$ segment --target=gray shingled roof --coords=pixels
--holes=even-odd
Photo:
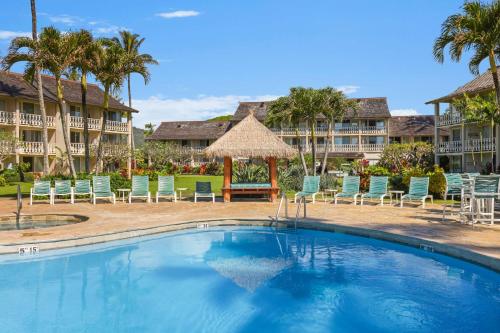
[[[389,110],[386,97],[381,97],[379,98],[353,98],[360,104],[360,108],[358,111],[357,117],[362,118],[388,118],[391,116]],[[238,107],[232,119],[234,121],[239,121],[246,117],[252,110],[255,117],[260,121],[264,121],[267,114],[267,108],[271,101],[263,101],[261,102],[240,102]],[[356,115],[352,110],[346,114],[346,118],[352,118]]]
[[[18,73],[0,71],[0,95],[5,95],[27,99],[38,100],[38,92],[34,85],[24,80],[23,75]],[[81,96],[80,81],[62,80],[65,101],[69,103],[74,103],[81,104]],[[87,99],[88,105],[101,107],[104,96],[104,92],[100,87],[94,84],[88,84]],[[44,95],[47,101],[57,102],[56,87],[56,82],[54,78],[46,75],[42,75],[42,79],[44,88]],[[139,112],[128,107],[111,97],[109,101],[109,108],[124,111]]]
[[[391,137],[412,136],[434,136],[434,126],[435,120],[433,115],[420,115],[418,116],[396,116],[392,117],[389,121],[389,133]]]
[[[465,93],[470,94],[476,94],[494,89],[493,76],[489,70],[484,73],[478,76],[469,82],[462,86],[458,88],[453,92],[449,94],[439,98],[426,102],[426,104],[430,104],[442,102],[451,102],[455,98],[463,96]],[[500,66],[498,68],[500,71]]]
[[[222,122],[208,121],[174,121],[172,122],[162,122],[152,135],[147,138],[147,140],[194,140],[217,139],[223,135],[227,130],[230,124],[229,121]]]

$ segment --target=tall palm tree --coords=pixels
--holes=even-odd
[[[112,40],[106,39],[100,39],[100,46],[97,59],[98,60],[93,68],[93,73],[97,80],[101,83],[104,88],[104,97],[102,106],[103,110],[103,119],[101,125],[100,133],[97,150],[96,170],[96,174],[98,174],[100,170],[100,166],[102,159],[103,141],[108,110],[109,110],[109,99],[111,94],[121,88],[126,75],[127,57],[124,51],[119,44]]]
[[[96,65],[98,58],[100,47],[99,42],[95,40],[89,31],[83,29],[73,33],[73,37],[77,40],[78,47],[74,61],[71,66],[73,70],[79,72],[80,85],[81,89],[81,96],[82,112],[84,128],[83,132],[84,146],[85,172],[90,173],[90,153],[89,130],[88,120],[89,116],[87,105],[87,92],[88,88],[87,81],[88,76]]]
[[[469,69],[475,75],[479,74],[479,65],[487,58],[489,62],[489,66],[493,79],[496,95],[497,105],[500,105],[500,85],[497,66],[497,61],[500,57],[500,0],[495,0],[490,4],[485,4],[479,1],[466,2],[463,6],[463,12],[452,15],[447,18],[442,25],[441,35],[435,40],[433,51],[435,59],[440,63],[444,62],[445,47],[449,46],[449,53],[453,61],[460,61],[464,52],[469,50],[473,50],[473,55],[469,63]]]
[[[41,72],[43,68],[38,49],[37,18],[35,0],[31,0],[32,32],[32,37],[20,37],[13,39],[10,45],[8,54],[1,62],[2,68],[7,70],[11,68],[11,66],[18,62],[27,62],[28,64],[25,71],[25,79],[31,82],[36,81],[42,124],[42,136],[43,158],[43,174],[45,175],[49,174],[49,159],[48,155],[49,151],[48,146],[48,130],[43,90],[43,84],[41,76]]]
[[[139,49],[145,40],[145,38],[140,38],[139,34],[134,34],[128,31],[119,31],[120,38],[114,36],[113,41],[121,46],[127,57],[127,62],[125,71],[126,73],[128,100],[128,106],[132,108],[131,81],[131,74],[135,73],[141,75],[143,78],[146,85],[149,81],[150,75],[147,65],[158,64],[158,63],[150,54],[141,54]],[[130,142],[131,156],[133,155],[134,147],[133,129],[130,134]],[[132,122],[132,116],[131,112],[128,112],[127,116],[130,123]],[[131,167],[129,164],[128,171],[130,177]]]

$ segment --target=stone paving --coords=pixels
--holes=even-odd
[[[0,253],[12,252],[13,246],[43,242],[44,249],[62,247],[56,244],[62,240],[76,238],[81,240],[73,245],[89,244],[96,241],[85,241],[86,238],[107,234],[114,234],[171,225],[182,222],[224,219],[260,219],[267,220],[275,214],[278,203],[240,201],[231,203],[215,202],[203,202],[195,203],[188,201],[174,203],[170,202],[152,203],[135,202],[130,204],[117,201],[116,205],[103,202],[95,205],[82,201],[73,205],[59,201],[55,205],[39,202],[30,207],[25,199],[22,215],[58,214],[74,214],[89,217],[86,221],[81,223],[42,229],[24,230],[0,231]],[[451,245],[500,260],[500,225],[477,225],[473,228],[469,225],[460,224],[455,218],[447,219],[444,223],[441,219],[441,205],[428,205],[425,209],[413,206],[402,208],[387,205],[382,207],[373,205],[357,206],[350,204],[340,204],[336,206],[331,203],[319,202],[307,205],[308,220],[318,223],[361,228],[386,232],[398,235],[414,237],[446,245]],[[16,201],[8,199],[0,199],[0,216],[15,216]],[[296,207],[293,203],[289,205],[290,216],[294,216]],[[148,234],[147,230],[141,234]]]

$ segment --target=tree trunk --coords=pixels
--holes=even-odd
[[[500,114],[500,84],[499,80],[497,67],[495,59],[495,55],[494,50],[491,50],[489,55],[490,69],[492,74],[496,95],[497,105],[497,109]]]
[[[84,126],[83,133],[84,141],[85,167],[85,171],[87,174],[90,173],[90,155],[89,134],[88,111],[86,100],[87,92],[87,80],[86,73],[82,71],[81,82],[81,97],[82,101],[83,121]]]
[[[60,110],[61,116],[61,122],[63,134],[63,137],[66,149],[69,167],[72,177],[76,178],[76,173],[73,162],[73,156],[72,156],[70,140],[68,136],[68,132],[67,115],[65,107],[64,109],[64,104],[62,87],[61,78],[56,76],[58,106]]]
[[[134,152],[135,148],[134,135],[132,120],[132,113],[129,113],[131,125],[132,126],[131,137],[131,154],[132,160],[134,157]],[[132,108],[131,86],[130,74],[128,74],[127,77],[128,89],[128,93],[129,107]]]
[[[312,149],[312,158],[313,172],[313,176],[316,176],[316,151],[315,128],[314,119],[311,123],[311,131]]]
[[[298,147],[299,155],[302,165],[305,175],[306,176],[308,176],[308,171],[304,156],[304,154],[302,150],[300,137],[299,134],[298,128],[296,128],[296,138],[298,142]]]
[[[37,85],[39,104],[40,111],[41,115],[42,125],[42,135],[43,157],[43,174],[48,176],[49,172],[49,162],[48,129],[47,122],[45,105],[44,103],[43,84],[41,76],[41,69],[38,64],[38,53],[36,50],[35,59],[35,65]],[[37,24],[36,7],[35,0],[31,0],[32,27],[32,39],[36,42],[38,38],[37,33]]]
[[[99,174],[100,170],[100,166],[102,159],[102,146],[105,129],[106,121],[106,116],[108,111],[109,105],[109,95],[110,87],[109,85],[105,85],[104,93],[103,110],[103,115],[102,119],[98,145],[97,151],[96,164],[96,175]]]
[[[330,134],[332,130],[332,126],[330,122],[328,125],[328,127],[327,140],[325,146],[324,155],[322,164],[321,175],[322,176],[325,174],[328,157],[328,152],[329,144],[331,139],[331,135]]]

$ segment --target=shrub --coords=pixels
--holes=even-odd
[[[201,175],[205,175],[206,174],[207,166],[205,163],[201,165],[199,170],[199,174]]]
[[[186,164],[184,165],[183,165],[182,169],[182,173],[185,174],[191,174],[192,170],[192,167],[190,165]]]
[[[443,168],[442,168],[437,165],[435,165],[433,171],[429,173],[429,192],[434,195],[435,198],[442,198],[444,197],[444,193],[446,189],[446,181]]]
[[[367,166],[363,167],[362,171],[358,173],[360,177],[360,191],[365,192],[369,190],[370,177],[373,176],[389,176],[391,175],[389,171],[389,170],[384,167],[376,165],[369,165],[371,166]]]
[[[233,169],[233,180],[237,183],[265,183],[269,181],[269,177],[267,168],[262,165],[248,164],[242,163],[238,163]]]
[[[7,184],[7,183],[6,179],[2,176],[0,176],[0,187],[6,186]]]
[[[405,169],[410,168],[419,167],[425,170],[429,170],[433,167],[434,152],[434,148],[432,144],[421,142],[416,143],[402,144],[394,144],[386,145],[380,157],[379,165],[385,167],[394,173],[402,173]]]
[[[223,173],[223,167],[220,163],[216,162],[211,162],[206,164],[206,168],[205,173],[207,175],[216,175],[214,176],[222,175]]]
[[[302,188],[304,173],[303,169],[301,165],[291,164],[287,167],[278,167],[278,184],[282,191],[300,191]]]
[[[2,175],[5,179],[7,183],[19,182],[20,180],[20,176],[18,172],[13,169],[5,169],[4,171],[3,169]]]

